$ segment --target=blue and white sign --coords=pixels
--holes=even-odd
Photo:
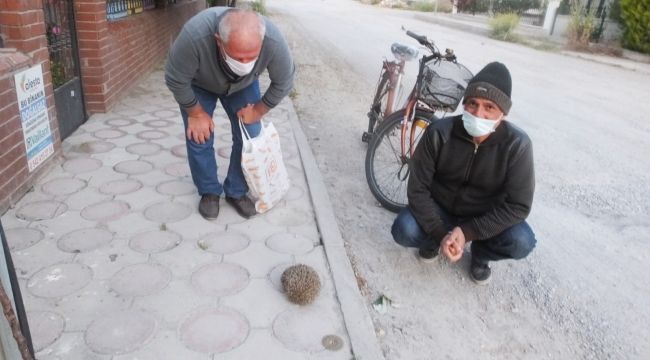
[[[38,65],[19,73],[14,76],[17,97],[22,125],[27,157],[29,172],[33,171],[37,166],[54,153],[53,140],[50,128],[44,85],[42,69],[40,65]]]

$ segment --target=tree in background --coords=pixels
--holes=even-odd
[[[620,9],[623,22],[624,31],[623,36],[623,46],[629,49],[639,51],[645,53],[650,53],[650,0],[620,0]]]

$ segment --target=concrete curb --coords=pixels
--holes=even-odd
[[[334,284],[341,307],[345,324],[351,342],[351,346],[355,360],[375,360],[384,359],[384,357],[375,334],[374,326],[362,295],[359,290],[354,272],[345,248],[325,185],[306,137],[299,122],[298,117],[292,103],[288,115],[299,151],[315,213],[317,224],[331,271]]]

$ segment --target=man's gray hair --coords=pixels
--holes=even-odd
[[[249,10],[239,9],[229,9],[223,17],[219,23],[218,27],[218,31],[221,38],[224,44],[227,44],[234,24],[232,15],[236,13],[246,12],[252,12]],[[258,26],[260,38],[263,41],[265,35],[266,29],[265,21],[261,15],[253,11],[252,13],[256,15],[258,22]]]

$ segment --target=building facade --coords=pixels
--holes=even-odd
[[[205,0],[0,0],[0,214],[2,214],[30,189],[34,181],[51,165],[60,162],[61,142],[85,121],[91,114],[106,112],[132,87],[163,61],[172,41],[188,19],[206,7]],[[29,90],[42,89],[34,93]]]

